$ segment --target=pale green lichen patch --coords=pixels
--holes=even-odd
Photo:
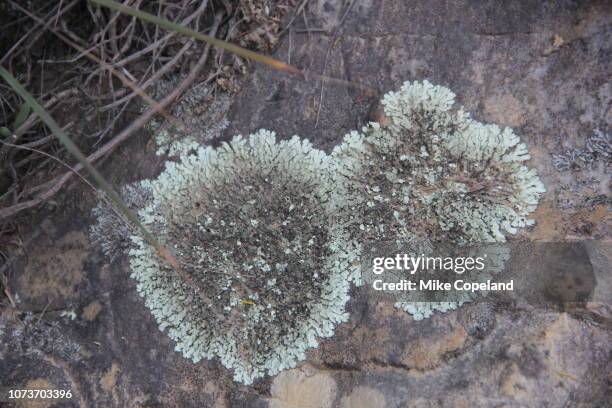
[[[349,319],[344,307],[348,297],[349,281],[357,253],[341,229],[331,222],[330,203],[333,186],[329,157],[306,141],[295,137],[288,141],[277,142],[273,133],[263,130],[246,139],[239,136],[217,149],[199,147],[193,154],[184,154],[178,163],[168,162],[165,170],[157,179],[146,183],[153,193],[153,201],[138,214],[163,245],[172,249],[183,271],[203,285],[205,298],[155,256],[154,251],[139,236],[132,236],[137,247],[129,252],[134,278],[138,280],[138,290],[160,325],[176,343],[176,349],[194,361],[217,356],[226,367],[233,369],[235,380],[248,383],[266,374],[273,375],[305,358],[305,351],[318,345],[318,338],[331,336],[336,325]]]
[[[371,123],[360,132],[352,132],[346,136],[343,143],[335,148],[332,154],[336,167],[339,201],[344,203],[336,209],[360,242],[388,240],[397,242],[425,239],[435,242],[454,242],[458,244],[505,241],[505,233],[515,233],[517,229],[533,223],[527,217],[536,207],[540,196],[545,190],[535,171],[527,168],[523,163],[530,158],[526,147],[510,128],[502,129],[495,125],[484,125],[472,119],[460,108],[455,108],[455,96],[449,89],[426,82],[404,83],[399,92],[391,92],[385,95],[382,102],[386,119],[385,124]],[[444,310],[455,308],[457,304],[430,304],[422,307]],[[432,313],[419,313],[412,304],[403,308],[418,316],[425,316]]]

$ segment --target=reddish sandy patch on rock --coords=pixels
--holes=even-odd
[[[269,408],[292,408],[296,407],[307,408],[332,408],[336,395],[337,388],[336,382],[332,376],[324,372],[320,372],[308,366],[305,366],[298,369],[294,369],[282,372],[274,379],[271,389],[271,396],[269,402]]]
[[[411,343],[404,351],[402,358],[402,363],[409,368],[413,368],[424,371],[434,369],[442,364],[446,355],[462,348],[467,340],[467,333],[462,326],[457,325],[446,333],[437,333],[433,336],[420,339],[415,343]]]
[[[83,318],[88,321],[93,321],[98,315],[102,309],[102,306],[99,301],[95,300],[96,301],[93,301],[89,304],[83,309]]]
[[[73,231],[64,236],[52,246],[40,252],[33,251],[27,260],[27,264],[18,279],[19,295],[24,299],[29,299],[53,303],[54,300],[61,300],[63,305],[65,298],[74,296],[77,286],[83,279],[83,273],[84,263],[88,255],[88,239],[84,232]]]
[[[540,204],[534,213],[530,215],[530,218],[535,220],[536,224],[535,228],[531,234],[529,234],[530,239],[537,241],[552,241],[560,239],[565,235],[564,230],[565,230],[564,226],[566,219],[559,209],[554,209],[548,201]]]
[[[358,386],[352,390],[350,394],[342,398],[340,402],[340,408],[385,408],[386,404],[384,394],[378,390],[370,387]]]
[[[599,229],[603,231],[605,226],[609,229],[612,228],[612,214],[606,205],[600,204],[591,209],[584,209],[580,210],[571,216],[571,223],[575,232],[581,235],[590,236],[594,230]]]
[[[490,118],[492,122],[508,126],[519,127],[525,124],[525,113],[521,105],[521,102],[510,93],[506,93],[504,94],[497,94],[487,98],[484,102],[484,107],[485,111]]]
[[[595,347],[593,337],[594,328],[573,318],[568,313],[561,313],[533,334],[525,337],[524,342],[514,344],[506,351],[511,360],[500,377],[500,390],[503,395],[511,398],[521,406],[532,406],[534,395],[547,395],[550,401],[567,401],[570,394],[587,377],[593,363],[592,354]],[[526,354],[527,358],[520,358],[522,354]]]
[[[45,408],[50,407],[57,403],[57,400],[47,399],[49,400],[43,399],[30,400],[26,399],[16,400],[15,407],[18,408]],[[28,381],[22,389],[29,390],[52,390],[57,388],[53,386],[50,382],[43,378],[39,378]]]

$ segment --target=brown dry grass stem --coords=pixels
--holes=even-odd
[[[13,45],[0,60],[0,65],[2,65],[9,61],[9,58],[14,58],[16,53],[18,53],[20,49],[23,49],[22,44],[29,39],[31,43],[42,36],[46,29],[56,22],[64,14],[71,10],[80,0],[74,0],[62,8],[61,2],[53,19],[51,18],[52,12],[45,16],[46,23],[41,19],[38,24],[31,28],[30,32],[23,36],[17,41]],[[15,3],[11,0],[11,4],[15,7]],[[32,39],[31,34],[36,36]],[[38,25],[42,25],[42,27],[38,27]]]

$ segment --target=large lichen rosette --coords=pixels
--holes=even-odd
[[[155,180],[143,182],[143,186],[152,191],[152,203],[138,213],[164,246],[171,248],[180,265],[183,275],[179,274],[156,256],[153,249],[138,236],[132,237],[138,247],[130,251],[130,262],[140,293],[160,325],[176,343],[176,349],[194,361],[218,357],[224,366],[234,370],[234,379],[247,384],[266,374],[272,375],[305,359],[305,350],[318,346],[317,338],[332,336],[336,325],[349,319],[345,309],[350,281],[357,254],[343,231],[330,221],[330,192],[334,190],[329,156],[296,137],[286,141],[276,141],[274,133],[262,130],[245,139],[239,136],[217,148],[199,148],[192,154],[182,155],[180,162],[167,164],[166,170]],[[194,280],[197,287],[181,276],[186,274]]]
[[[427,240],[433,242],[450,242],[463,245],[485,242],[504,242],[506,232],[513,233],[519,228],[533,223],[527,217],[536,207],[544,188],[535,171],[527,168],[523,163],[530,158],[526,147],[510,129],[501,129],[495,125],[485,125],[474,120],[460,108],[455,106],[455,95],[450,89],[424,82],[405,82],[399,91],[386,94],[382,101],[384,116],[380,123],[371,123],[360,132],[351,132],[332,153],[336,169],[337,184],[342,186],[335,201],[344,203],[337,210],[349,230],[361,243],[381,241],[406,242],[417,240]],[[425,318],[433,309],[445,311],[458,305],[454,303],[432,301],[426,305]]]

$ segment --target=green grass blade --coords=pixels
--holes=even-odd
[[[23,87],[15,77],[10,74],[7,70],[0,66],[0,75],[24,101],[41,119],[58,139],[66,148],[82,165],[92,176],[103,191],[105,191],[112,202],[126,217],[130,221],[140,230],[143,236],[158,252],[167,261],[176,268],[179,265],[166,248],[161,246],[149,231],[144,226],[133,212],[123,201],[119,195],[96,169],[92,165],[81,151],[61,129],[57,123],[29,92]]]
[[[23,103],[13,123],[13,130],[17,130],[27,119],[31,113],[31,109],[29,105],[25,103]]]

